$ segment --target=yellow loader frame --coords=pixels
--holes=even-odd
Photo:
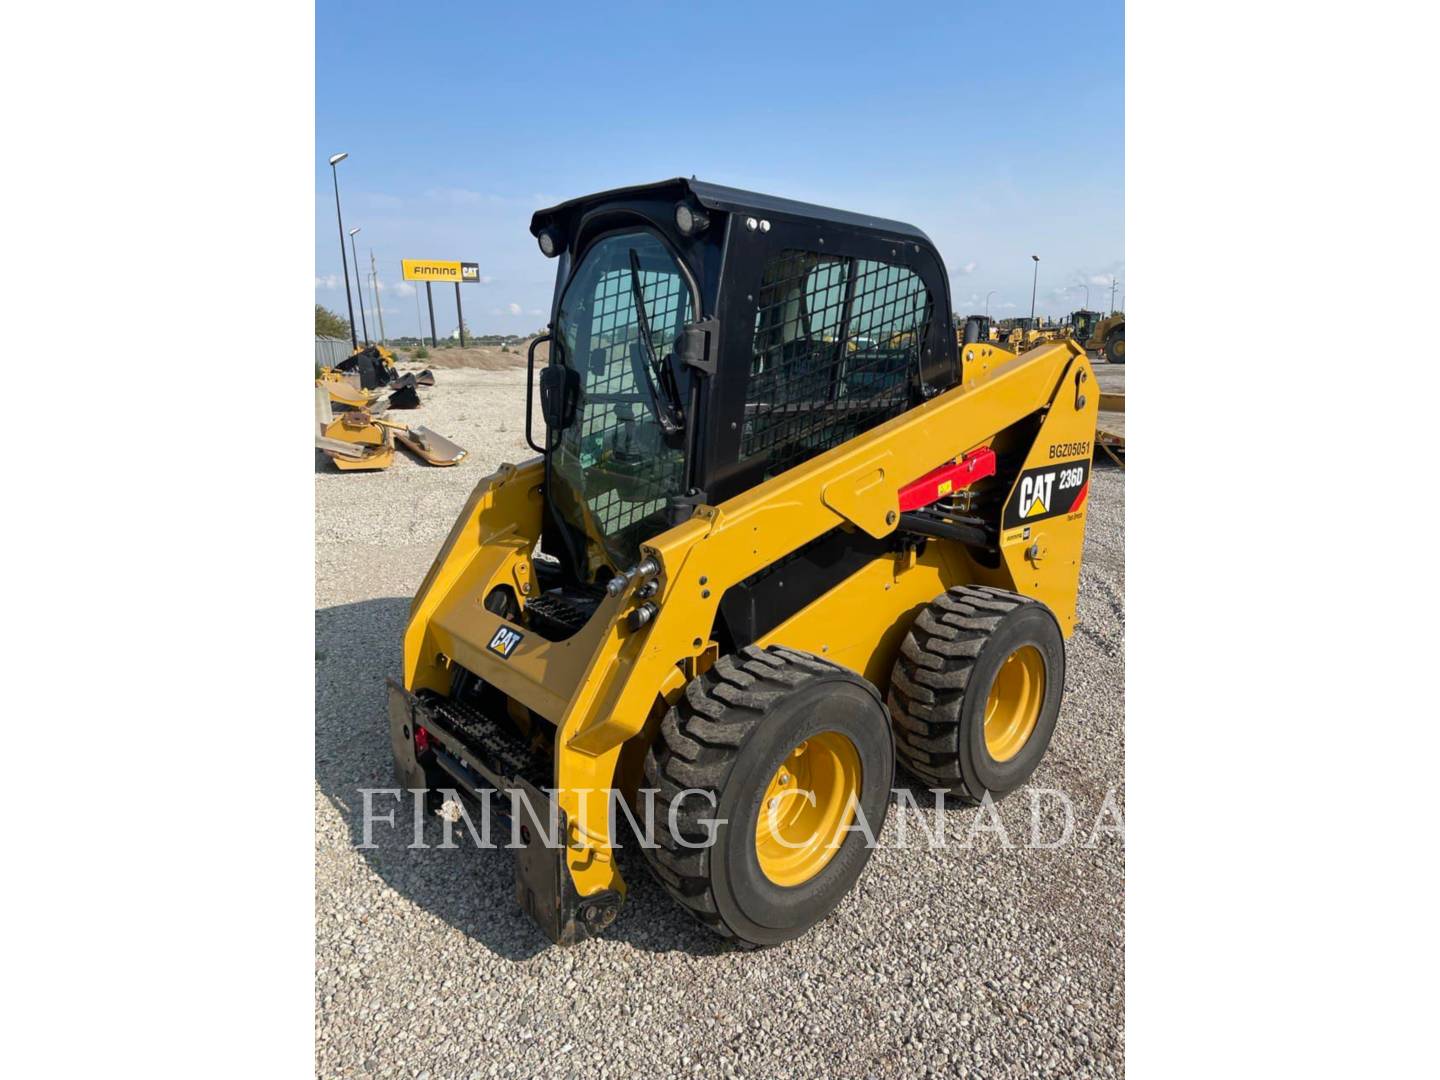
[[[504,659],[492,645],[512,623],[482,602],[499,585],[510,585],[522,606],[537,587],[531,559],[541,533],[543,459],[502,467],[476,486],[412,603],[404,644],[403,687],[391,684],[391,731],[411,734],[421,691],[448,692],[457,664],[508,696],[513,714],[530,710],[555,724],[553,794],[566,830],[560,888],[581,898],[623,898],[627,886],[616,864],[610,818],[610,789],[635,790],[645,753],[667,705],[717,657],[712,630],[724,591],[836,527],[885,538],[898,528],[900,488],[965,452],[992,443],[1025,453],[1021,471],[1084,464],[1087,485],[1100,394],[1082,345],[1064,338],[1015,355],[987,346],[983,362],[965,365],[963,383],[847,442],[717,505],[699,507],[691,518],[648,541],[641,553],[659,567],[651,588],[638,576],[606,598],[584,628],[566,640],[552,642],[527,632]],[[1073,631],[1086,508],[1082,490],[1073,510],[1001,532],[998,564],[984,567],[959,542],[931,539],[918,554],[913,547],[880,556],[763,636],[756,645],[782,644],[850,667],[885,692],[900,641],[917,611],[951,586],[970,583],[996,586],[1040,600],[1053,612],[1066,638]],[[546,922],[552,898],[525,897],[520,898],[555,940],[574,940],[576,931]],[[396,733],[397,766],[404,777],[415,756]],[[657,606],[652,619],[636,628],[629,616],[643,602]]]

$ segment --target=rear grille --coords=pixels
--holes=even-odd
[[[551,762],[534,751],[529,743],[510,724],[494,720],[472,705],[423,690],[418,697],[443,725],[486,765],[501,776],[524,779],[538,788],[547,788],[552,782]]]
[[[586,593],[568,592],[555,590],[541,594],[527,603],[525,610],[526,625],[547,640],[561,641],[570,637],[584,627],[598,606],[600,597]]]

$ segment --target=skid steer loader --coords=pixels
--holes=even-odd
[[[549,333],[532,344],[551,343],[537,387],[542,423],[526,424],[534,459],[503,467],[475,487],[415,596],[403,644],[403,678],[389,685],[389,720],[398,778],[452,821],[484,803],[507,816],[516,853],[517,900],[555,943],[597,935],[615,919],[628,890],[617,859],[621,825],[634,831],[652,874],[702,924],[747,946],[795,938],[829,913],[859,878],[886,817],[897,762],[924,785],[969,801],[1001,796],[1027,781],[1047,748],[1058,716],[1065,672],[1064,640],[1073,630],[1098,396],[1084,349],[1067,338],[1015,355],[988,346],[963,377],[944,265],[926,234],[907,224],[681,179],[580,198],[534,214],[530,229],[557,270]]]

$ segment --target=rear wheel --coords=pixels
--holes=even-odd
[[[920,780],[966,801],[977,802],[988,792],[995,799],[1022,785],[1039,765],[1053,733],[1064,686],[1064,647],[1059,625],[1047,607],[1030,598],[988,586],[956,586],[935,599],[920,613],[903,641],[892,675],[889,703],[899,761]]]
[[[667,714],[645,761],[647,785],[657,789],[655,836],[658,847],[643,850],[656,877],[687,910],[716,932],[751,945],[771,945],[799,936],[831,911],[855,883],[871,854],[866,833],[878,838],[888,806],[894,763],[893,736],[877,689],[853,672],[810,655],[779,647],[749,648],[718,661],[712,669],[687,685],[684,696]]]
[[[1105,352],[1108,362],[1115,364],[1125,364],[1125,358],[1124,347],[1125,343],[1123,326],[1114,330],[1108,335],[1105,345]]]

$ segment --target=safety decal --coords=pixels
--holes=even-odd
[[[1082,509],[1087,498],[1090,461],[1086,460],[1044,466],[1027,470],[1022,473],[1004,510],[1002,521],[1002,529],[1010,529],[1060,515],[1076,513]]]

